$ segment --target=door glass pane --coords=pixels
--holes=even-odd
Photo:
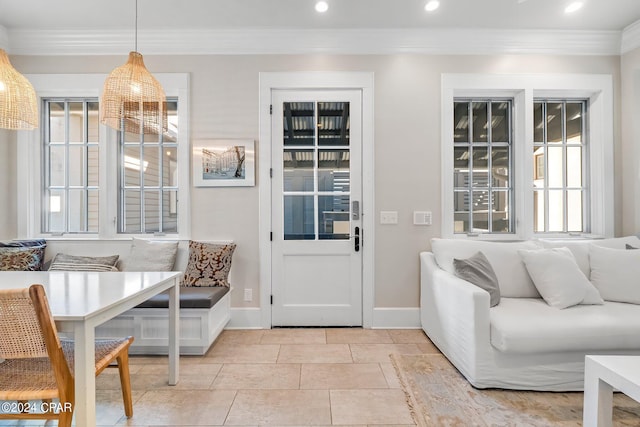
[[[314,205],[314,196],[290,196],[284,195],[284,240],[315,240]]]
[[[562,147],[555,147],[549,146],[547,151],[548,155],[547,165],[548,167],[548,172],[549,188],[559,188],[563,186],[563,151]]]
[[[469,142],[469,127],[468,102],[454,102],[454,142],[458,143],[461,142]]]
[[[488,103],[484,102],[472,102],[473,126],[473,142],[486,142],[488,139],[487,131],[488,127]]]
[[[566,135],[567,143],[572,144],[580,144],[583,142],[582,129],[582,103],[574,103],[566,103]]]
[[[492,191],[492,232],[497,233],[507,233],[511,232],[511,225],[509,207],[509,191]]]
[[[582,147],[567,147],[567,187],[582,187]]]
[[[469,214],[469,200],[470,198],[469,191],[454,191],[454,233],[465,233],[469,232]]]
[[[333,196],[318,196],[319,212],[319,239],[345,240],[349,239],[350,229],[350,219],[349,196],[342,196],[337,195]]]
[[[548,215],[549,227],[548,231],[553,232],[562,232],[564,227],[563,224],[564,213],[563,190],[549,190],[549,200]]]
[[[485,232],[489,231],[489,191],[472,191],[472,198],[473,223],[472,227],[473,231],[480,231]]]
[[[509,167],[510,163],[509,154],[509,147],[498,147],[496,148],[492,148],[492,164],[491,173],[493,182],[492,187],[509,187]]]
[[[73,144],[78,143],[82,144],[85,140],[84,135],[84,117],[83,102],[68,102],[69,112],[69,143]]]
[[[283,177],[284,181],[283,183],[284,191],[314,191],[314,160],[315,150],[292,150],[286,149],[283,154]]]
[[[569,190],[567,193],[567,232],[583,232],[583,221],[582,214],[583,210],[582,197],[582,190]]]
[[[544,143],[544,122],[543,107],[543,103],[537,102],[534,105],[534,142],[540,143]]]
[[[344,146],[349,146],[349,103],[341,102],[318,102],[318,121],[317,125],[318,131],[318,146],[335,146],[337,145]]]
[[[84,186],[84,147],[82,146],[75,145],[73,146],[69,146],[69,186]]]
[[[65,121],[64,102],[49,102],[49,142],[54,143],[65,143]]]
[[[349,150],[319,150],[318,169],[318,191],[325,191],[348,192],[350,188],[350,155]]]
[[[126,190],[124,193],[124,228],[123,232],[128,233],[138,233],[142,231],[141,226],[142,226],[140,213],[141,203],[141,193],[137,190]]]
[[[313,102],[283,102],[283,129],[284,127],[283,144],[286,146],[307,146],[315,144],[315,131],[316,127],[315,114],[315,107]]]
[[[492,102],[492,118],[491,122],[492,132],[492,142],[509,142],[509,122],[508,118],[509,110],[509,102]]]
[[[562,143],[563,139],[562,127],[563,123],[562,114],[562,103],[558,103],[549,102],[547,105],[547,142],[552,143]]]
[[[49,152],[49,186],[65,186],[65,173],[66,165],[65,146],[57,146],[51,145]]]
[[[489,185],[488,174],[488,148],[475,148],[473,151],[473,187],[485,187]]]
[[[545,226],[544,222],[545,214],[544,191],[534,191],[534,232],[545,232]]]

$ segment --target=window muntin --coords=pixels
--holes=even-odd
[[[42,137],[43,181],[43,211],[41,227],[43,233],[61,234],[66,233],[97,233],[99,226],[99,190],[98,98],[44,98],[43,103]]]
[[[456,98],[454,102],[454,121],[453,125],[454,149],[454,200],[454,233],[459,234],[494,233],[514,233],[512,159],[512,107],[513,103],[511,99],[488,99],[472,98],[468,99]]]
[[[161,234],[178,232],[177,204],[178,200],[178,100],[174,98],[167,98],[167,111],[168,129],[164,132],[153,129],[142,129],[140,135],[123,131],[118,133],[119,149],[119,201],[118,232],[130,234],[152,233]]]
[[[589,195],[586,185],[588,181],[587,173],[588,145],[586,128],[587,100],[553,99],[535,99],[533,104],[534,116],[534,134],[533,155],[534,211],[533,220],[535,233],[590,233],[588,210]]]

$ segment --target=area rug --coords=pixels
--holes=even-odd
[[[474,426],[510,426],[525,427],[582,426],[583,392],[558,393],[554,392],[515,391],[495,389],[476,390],[466,380],[450,363],[442,354],[398,355],[394,353],[391,358],[404,391],[415,422],[419,426],[434,426],[438,427],[455,426],[465,427]],[[620,393],[615,393],[614,398],[614,426],[640,426],[640,404]]]

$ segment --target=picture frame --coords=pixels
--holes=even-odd
[[[195,141],[192,145],[192,171],[193,185],[197,187],[230,187],[255,186],[255,141],[246,139],[212,139]]]

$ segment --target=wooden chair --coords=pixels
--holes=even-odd
[[[27,408],[27,401],[40,400],[51,403],[51,399],[58,399],[61,405],[46,405],[64,410],[35,413],[0,411],[0,419],[57,419],[59,427],[71,427],[74,401],[73,354],[73,341],[59,339],[44,290],[43,285],[33,285],[28,289],[0,290],[0,400],[16,402],[14,406],[5,409],[20,409]],[[133,340],[132,336],[121,340],[96,340],[96,376],[116,359],[118,365],[125,410],[125,414],[130,418],[133,414],[128,359],[128,349]]]

